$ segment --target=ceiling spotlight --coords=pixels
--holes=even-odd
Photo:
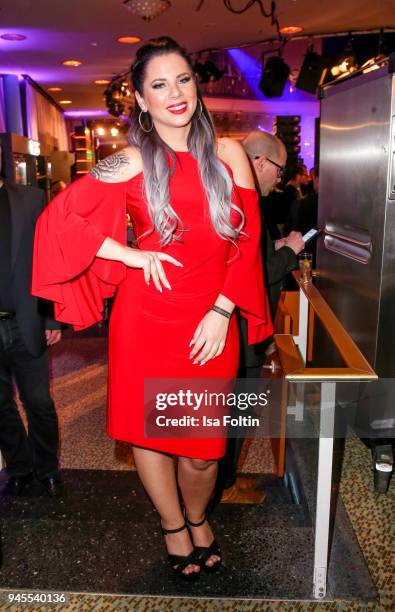
[[[77,60],[66,60],[61,63],[65,66],[77,67],[81,65],[82,63],[81,61]]]
[[[115,40],[119,43],[126,44],[134,44],[140,42],[141,42],[141,38],[137,36],[122,36],[120,37],[119,37]]]
[[[70,100],[62,100],[61,99],[60,104],[65,105],[71,104],[73,102]]]
[[[285,26],[280,28],[280,33],[287,35],[295,34],[299,33],[303,31],[303,27],[299,26]]]
[[[105,129],[102,127],[98,127],[96,130],[97,135],[102,136],[106,135],[105,134]]]
[[[331,71],[332,76],[339,78],[346,76],[357,70],[358,66],[358,60],[355,52],[352,46],[351,41],[349,41],[346,46],[343,53],[338,57],[334,65],[332,66]]]
[[[94,81],[94,84],[101,85],[106,85],[110,83],[110,80],[104,79],[98,79]]]
[[[143,20],[147,21],[151,21],[171,7],[171,0],[124,0],[123,4],[132,14],[142,18]]]
[[[365,74],[378,69],[380,68],[380,64],[381,60],[386,56],[383,55],[379,55],[371,58],[364,63],[361,67],[362,72]]]
[[[64,90],[60,87],[49,87],[47,90],[47,91],[52,92],[59,92]]]
[[[269,58],[264,64],[262,61],[262,74],[259,86],[259,88],[267,98],[279,97],[281,96],[290,73],[290,67],[286,64],[282,58],[278,56],[274,56]]]
[[[7,33],[0,36],[1,39],[9,41],[21,41],[26,40],[27,37],[25,35],[14,33]]]
[[[339,65],[336,65],[331,68],[331,75],[337,78],[347,76],[356,70],[356,67],[350,65],[348,61],[347,60],[343,60]]]
[[[119,132],[118,128],[114,127],[112,127],[110,131],[111,135],[112,136],[114,137],[118,135],[119,133]]]
[[[363,58],[363,62],[360,68],[364,74],[365,74],[378,69],[383,65],[383,61],[387,56],[391,55],[394,50],[395,52],[395,40],[392,34],[389,36],[385,36],[384,31],[380,30],[377,42],[377,46],[375,50],[370,53],[366,54]]]
[[[324,81],[328,67],[327,62],[323,57],[311,50],[308,50],[307,52],[294,87],[310,93],[315,93],[317,89]]]

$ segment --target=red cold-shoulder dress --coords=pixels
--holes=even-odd
[[[55,319],[74,325],[75,330],[82,329],[102,319],[103,299],[116,295],[110,321],[107,431],[110,436],[143,447],[177,455],[211,460],[224,455],[225,438],[146,438],[144,426],[144,379],[227,378],[236,377],[239,357],[239,340],[235,314],[231,318],[223,354],[201,366],[192,364],[189,345],[198,324],[221,293],[237,305],[248,321],[248,343],[260,342],[273,332],[264,288],[259,242],[260,226],[257,196],[254,190],[234,186],[233,200],[245,213],[244,235],[238,240],[237,247],[217,234],[211,224],[208,201],[202,185],[196,160],[190,153],[176,153],[176,166],[170,180],[171,203],[183,224],[181,239],[165,247],[160,246],[157,232],[153,231],[144,194],[142,172],[126,183],[105,183],[86,175],[57,196],[42,213],[36,228],[32,293],[55,302]],[[183,263],[183,268],[162,262],[172,289],[159,292],[152,283],[145,285],[142,269],[127,268],[124,264],[94,257],[107,236],[126,244],[126,210],[130,214],[140,250],[165,251]]]

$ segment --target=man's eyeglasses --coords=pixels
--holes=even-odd
[[[282,178],[284,174],[285,168],[286,167],[282,166],[271,159],[267,157],[266,156],[266,160],[273,164],[277,169],[277,174],[278,178]],[[255,156],[254,158],[255,160],[260,158],[262,156]]]

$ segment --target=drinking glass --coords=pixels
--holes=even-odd
[[[312,280],[312,254],[310,253],[304,252],[299,254],[299,268],[301,272],[301,278],[303,283],[310,283]]]

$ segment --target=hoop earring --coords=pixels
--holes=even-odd
[[[143,111],[141,109],[138,119],[139,125],[143,132],[148,133],[150,133],[153,129],[153,122],[151,118],[151,125],[150,129],[147,129],[143,126],[141,118],[142,118]],[[145,115],[145,112],[144,113]],[[148,112],[147,113],[148,115]]]
[[[198,116],[197,117],[198,121],[199,119],[200,121],[203,114],[203,107],[202,102],[199,97],[197,100],[198,104],[199,102],[200,107],[200,111]],[[195,111],[196,113],[196,108]]]

